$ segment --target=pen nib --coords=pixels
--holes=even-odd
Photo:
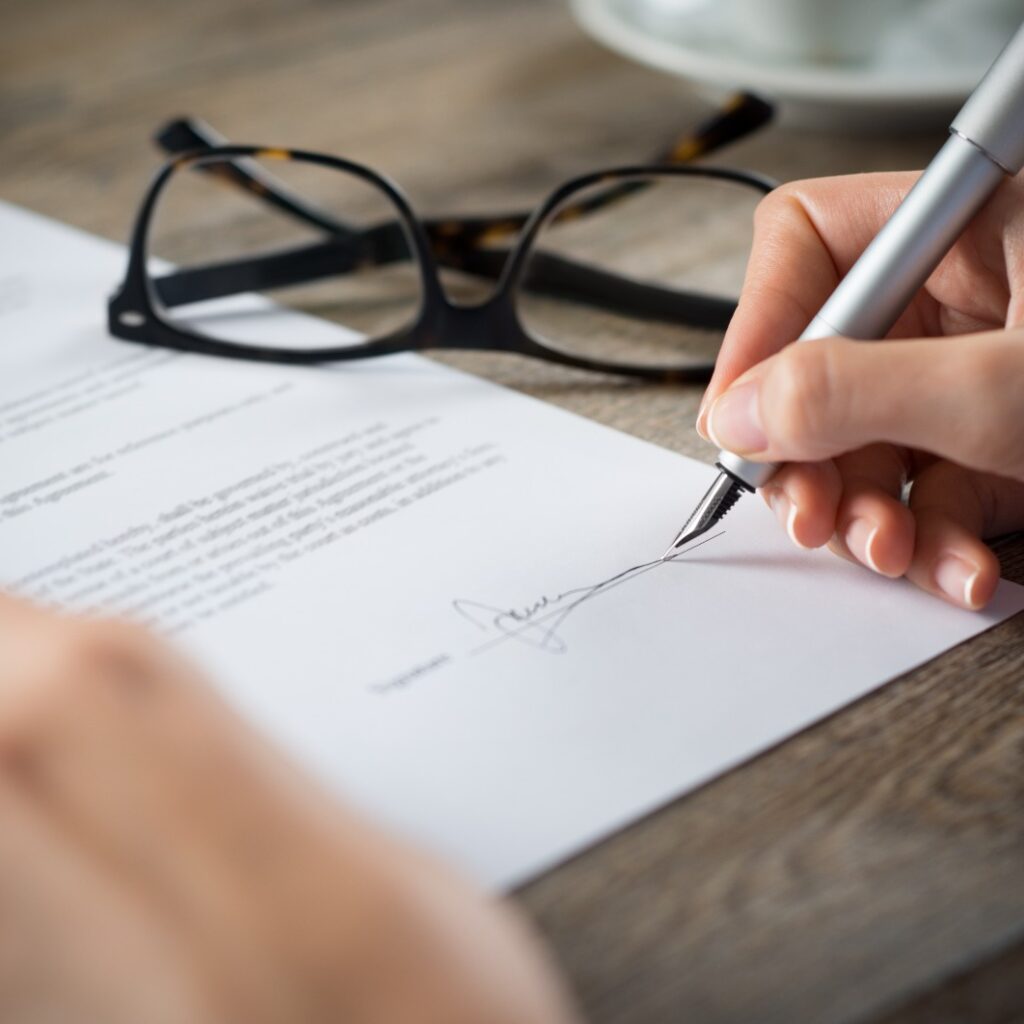
[[[718,476],[678,534],[663,556],[662,560],[674,557],[684,545],[713,528],[728,512],[734,506],[745,489],[738,481],[723,471]]]

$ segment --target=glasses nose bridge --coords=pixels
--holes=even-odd
[[[427,243],[435,280],[445,302],[455,308],[475,308],[485,306],[500,292],[508,264],[515,251],[523,217],[518,216],[505,222],[468,220],[427,225]]]
[[[481,302],[466,305],[455,303],[446,295],[438,333],[444,340],[445,347],[471,349],[517,349],[517,339],[514,314],[504,289],[496,285],[495,290]]]

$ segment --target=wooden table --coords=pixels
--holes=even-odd
[[[517,897],[548,936],[592,1021],[1005,1021],[1024,1004],[1024,617],[1019,617],[910,674],[523,888]],[[124,240],[137,197],[157,160],[146,139],[161,119],[184,111],[203,116],[239,141],[291,144],[343,153],[381,167],[402,182],[424,212],[485,210],[531,203],[562,178],[593,166],[643,158],[705,109],[675,83],[622,61],[584,39],[555,0],[257,0],[0,0],[0,134],[0,196],[109,237]],[[654,388],[594,380],[508,357],[461,356],[462,366],[657,443],[705,459],[710,453],[691,430],[700,389]],[[736,145],[722,158],[785,179],[855,170],[920,167],[941,140],[939,134],[868,139],[843,134],[841,123],[828,136],[775,128]],[[1024,545],[1001,545],[1007,576],[1024,580]]]

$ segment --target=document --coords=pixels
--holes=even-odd
[[[990,609],[975,615],[821,553],[794,549],[760,501],[743,501],[714,532],[671,561],[659,557],[715,473],[711,468],[412,354],[325,368],[274,367],[179,354],[111,339],[104,328],[104,300],[124,271],[124,250],[16,208],[0,209],[0,586],[59,607],[130,614],[184,647],[243,714],[346,799],[497,887],[513,886],[1024,607],[1024,589],[1003,581]],[[340,328],[281,311],[297,340]]]

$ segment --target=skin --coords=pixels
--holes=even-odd
[[[1004,182],[918,294],[885,341],[868,344],[833,338],[791,345],[917,179],[916,173],[891,173],[803,181],[784,186],[764,199],[755,216],[755,240],[741,299],[698,416],[697,429],[709,441],[754,460],[789,462],[761,492],[796,545],[830,549],[887,577],[906,577],[918,586],[959,606],[978,610],[991,599],[998,581],[1000,565],[984,541],[1024,526],[1024,176]],[[912,482],[908,504],[899,499],[905,482]]]
[[[326,795],[235,716],[191,668],[145,632],[120,623],[70,619],[0,595],[0,1019],[29,1024],[76,1022],[176,1024],[323,1022],[427,1024],[566,1024],[577,1019],[535,938],[507,905],[481,894],[444,866],[376,829]]]

